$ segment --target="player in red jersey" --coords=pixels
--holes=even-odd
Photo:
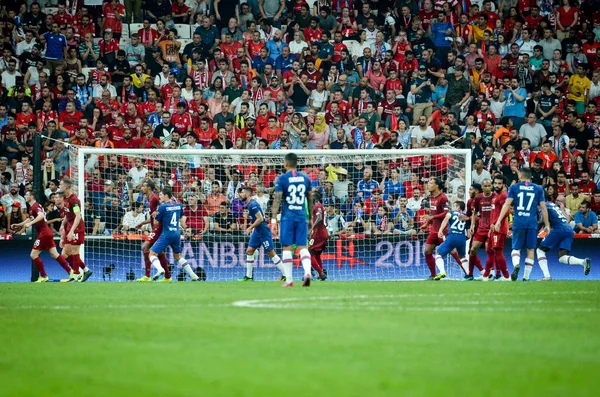
[[[510,280],[506,260],[503,253],[506,237],[508,233],[508,213],[503,219],[499,221],[499,217],[503,206],[508,196],[505,177],[497,174],[494,178],[493,185],[496,195],[492,201],[492,205],[490,233],[490,238],[488,243],[493,251],[497,273],[499,270],[505,280]],[[486,268],[482,276],[483,281],[488,280],[493,262],[486,261]],[[494,227],[500,221],[500,228],[496,231]],[[491,267],[488,268],[488,263]]]
[[[48,277],[45,271],[42,259],[40,257],[41,251],[48,251],[50,254],[63,268],[69,275],[71,270],[65,258],[58,253],[53,238],[53,234],[46,221],[46,214],[42,206],[36,201],[34,193],[27,191],[24,197],[26,202],[29,206],[29,218],[21,223],[10,225],[13,230],[27,229],[29,226],[33,226],[37,233],[37,238],[34,243],[30,256],[40,275],[36,283],[48,282]]]
[[[481,183],[482,192],[475,197],[473,204],[473,210],[470,231],[472,238],[469,254],[469,272],[464,278],[468,280],[473,280],[473,271],[478,259],[477,252],[488,240],[491,222],[492,201],[496,194],[492,190],[492,180],[486,179]],[[493,265],[494,253],[488,243],[486,250],[488,255],[486,263],[486,268],[490,260]],[[479,260],[479,269],[481,270],[481,265]]]
[[[425,253],[426,261],[431,274],[427,280],[434,280],[436,273],[436,262],[433,253],[436,247],[442,244],[443,240],[439,238],[438,234],[442,222],[447,214],[449,207],[449,202],[447,197],[443,192],[443,183],[440,178],[430,177],[427,188],[430,193],[430,206],[431,214],[423,217],[426,222],[422,228],[429,227],[429,235],[426,240]],[[466,274],[466,269],[462,268],[462,263],[456,251],[452,251],[452,255],[462,269]],[[439,278],[445,278],[445,272],[444,275]]]
[[[474,201],[476,196],[482,192],[480,183],[475,183],[470,186],[469,192],[469,200],[467,201],[466,212],[466,216],[471,219],[474,211]],[[469,267],[469,272],[465,276],[466,279],[469,274],[471,274],[476,266],[480,272],[483,272],[483,267],[480,262],[478,257],[476,255],[474,264],[473,262],[474,268]],[[469,252],[473,242],[473,236],[471,232],[469,232],[469,238],[468,242],[469,246]],[[469,225],[470,230],[471,225]]]
[[[136,226],[136,229],[146,224],[150,223],[152,227],[151,232],[142,246],[142,251],[144,256],[145,270],[145,275],[135,281],[140,282],[149,282],[158,280],[163,274],[164,276],[163,280],[170,280],[165,282],[171,282],[171,275],[168,266],[168,262],[164,252],[158,255],[161,267],[155,266],[157,273],[150,279],[150,275],[151,268],[153,264],[150,260],[150,249],[160,236],[162,229],[161,223],[154,220],[154,215],[161,203],[159,196],[155,192],[156,187],[153,181],[148,180],[142,184],[142,192],[148,199],[148,204],[150,212],[150,217],[146,220]]]
[[[65,216],[61,228],[64,232],[61,241],[62,254],[73,269],[73,273],[70,277],[69,281],[74,281],[85,282],[93,273],[80,258],[80,246],[84,243],[85,233],[85,226],[82,218],[80,201],[72,191],[72,184],[71,180],[64,177],[59,186],[59,191],[64,197],[64,207]]]
[[[325,210],[321,202],[321,195],[316,191],[312,193],[313,202],[312,221],[312,226],[309,232],[309,251],[311,255],[311,262],[312,268],[316,270],[321,280],[326,280],[327,276],[326,271],[323,267],[321,256],[326,247],[329,235],[325,223]]]

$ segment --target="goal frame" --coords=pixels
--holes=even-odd
[[[334,157],[338,153],[345,156],[360,156],[367,160],[370,155],[377,157],[377,154],[386,155],[411,156],[436,155],[460,155],[465,157],[465,165],[472,164],[472,151],[468,149],[440,148],[428,148],[393,150],[354,149],[334,150],[269,150],[249,149],[245,150],[233,149],[123,149],[79,147],[77,153],[77,167],[79,171],[77,175],[77,195],[80,200],[85,200],[85,161],[87,155],[105,155],[110,154],[130,156],[149,157],[156,154],[161,155],[195,156],[208,157],[228,156],[283,157],[289,153],[296,153],[299,157],[330,156]],[[465,171],[465,183],[468,195],[468,189],[472,184],[472,176],[470,170]],[[80,251],[80,258],[85,262],[85,240]],[[86,236],[85,239],[109,239],[112,237],[100,236]],[[82,220],[85,215],[85,205],[81,205],[81,212]]]

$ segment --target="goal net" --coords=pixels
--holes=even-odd
[[[181,223],[183,255],[197,273],[210,281],[236,280],[245,276],[245,253],[249,238],[244,232],[250,223],[244,204],[238,197],[242,186],[251,186],[272,228],[277,254],[281,256],[281,247],[278,243],[278,219],[271,220],[271,208],[276,178],[283,172],[283,158],[288,151],[257,150],[160,150],[72,148],[70,173],[83,206],[86,236],[82,255],[86,263],[94,272],[93,281],[132,281],[144,275],[144,261],[141,247],[150,231],[149,225],[135,227],[149,218],[148,200],[140,191],[143,181],[153,180],[157,188],[171,187],[176,197],[184,206],[184,216]],[[330,280],[395,280],[428,278],[429,274],[424,255],[425,241],[429,233],[423,226],[430,211],[427,183],[432,176],[444,181],[445,193],[450,201],[467,200],[470,183],[470,151],[465,149],[417,149],[413,150],[342,150],[298,151],[299,169],[307,173],[314,189],[321,193],[330,238],[322,258]],[[255,263],[254,280],[276,280],[280,274],[262,248]],[[166,254],[175,280],[183,281],[187,277],[168,250]],[[445,262],[449,278],[461,278],[464,273],[450,256]],[[300,263],[295,261],[295,270],[301,278]]]

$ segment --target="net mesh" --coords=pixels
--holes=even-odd
[[[125,154],[113,150],[91,153],[71,147],[71,176],[78,184],[86,228],[84,251],[85,263],[95,272],[92,281],[132,281],[144,275],[144,262],[141,246],[151,231],[149,225],[137,226],[149,217],[148,199],[139,191],[144,181],[152,180],[158,188],[171,187],[176,197],[185,206],[181,227],[183,254],[197,274],[212,282],[240,279],[245,273],[245,252],[249,238],[243,232],[250,222],[238,193],[243,186],[251,186],[269,221],[276,177],[283,172],[284,151],[250,151],[243,153],[211,150],[202,152],[172,151],[130,151]],[[322,194],[329,237],[322,259],[330,280],[390,280],[427,278],[429,274],[423,251],[428,233],[424,217],[430,213],[427,183],[430,177],[439,177],[445,183],[445,193],[450,201],[461,200],[467,202],[468,182],[465,178],[466,150],[437,149],[426,151],[359,151],[296,152],[299,156],[298,168],[308,174],[315,189]],[[254,271],[254,280],[276,280],[280,274],[266,254],[260,248]],[[174,259],[170,248],[166,254],[176,280],[184,281],[187,277]],[[464,274],[452,258],[447,258],[446,267],[449,278],[460,278]],[[282,252],[278,242],[278,220],[270,223],[278,256]],[[296,259],[295,270],[301,277],[300,264]]]

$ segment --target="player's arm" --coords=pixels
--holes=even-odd
[[[276,219],[279,212],[282,196],[282,192],[278,192],[277,190],[274,194],[272,209],[272,218]]]
[[[495,225],[494,226],[494,230],[499,233],[501,225],[502,221],[507,214],[514,200],[510,197],[508,197],[505,202],[502,208],[497,221]],[[546,212],[546,220],[548,215],[547,214],[547,209]]]
[[[312,192],[313,191],[307,190],[308,191],[307,201],[308,205],[308,213],[311,214],[312,214],[313,210],[313,204],[314,206]],[[312,228],[312,217],[308,219],[309,227],[310,228]],[[307,186],[307,189],[310,185],[309,183]]]
[[[473,234],[475,230],[475,226],[478,218],[478,211],[476,207],[473,211],[471,218],[470,233]]]
[[[449,211],[445,215],[439,230],[438,233],[438,237],[441,239],[443,239],[443,232],[447,226],[450,219],[452,215]]]
[[[542,217],[545,228],[546,233],[550,232],[551,227],[550,226],[549,218],[546,203],[545,201],[541,201],[539,204],[542,212]]]
[[[256,220],[250,225],[248,227],[245,231],[245,232],[248,236],[255,228],[261,224],[264,220],[262,213],[259,211],[257,211],[255,217],[256,215]]]

